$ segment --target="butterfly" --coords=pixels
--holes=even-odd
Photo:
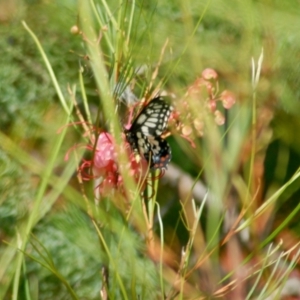
[[[147,104],[141,111],[135,119],[129,129],[124,131],[127,140],[133,150],[143,156],[149,163],[152,170],[159,169],[165,169],[170,161],[171,159],[171,149],[167,141],[161,138],[162,133],[166,130],[169,117],[173,108],[163,101],[162,97],[156,97]]]

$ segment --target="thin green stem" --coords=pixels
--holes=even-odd
[[[165,294],[164,290],[163,271],[163,261],[164,243],[164,231],[163,222],[161,218],[160,209],[160,207],[158,203],[156,203],[157,209],[157,213],[160,230],[160,262],[159,266],[160,270],[160,279],[161,295],[164,296]]]
[[[85,88],[83,80],[82,72],[83,71],[79,70],[79,78],[81,93],[83,101],[84,107],[87,117],[87,119],[90,126],[92,123],[91,116],[89,108],[88,101],[86,94]]]
[[[42,180],[39,186],[35,199],[34,203],[33,208],[29,216],[28,221],[26,225],[24,233],[19,238],[19,247],[21,251],[18,253],[17,260],[17,264],[13,286],[13,295],[12,299],[17,300],[21,270],[23,259],[23,253],[25,250],[30,233],[37,219],[39,219],[39,212],[41,203],[47,187],[49,184],[50,177],[53,171],[53,169],[66,134],[66,129],[64,129],[54,142],[53,150],[50,157],[48,165],[46,167],[45,171],[41,174]],[[69,123],[69,115],[66,121],[66,123]]]
[[[68,116],[71,114],[71,110],[68,106],[66,102],[64,97],[57,80],[55,74],[49,61],[37,37],[36,36],[28,26],[25,21],[22,21],[22,24],[24,27],[28,32],[29,33],[36,44],[38,49],[39,50],[47,68],[50,76],[55,88],[60,101],[64,109]]]

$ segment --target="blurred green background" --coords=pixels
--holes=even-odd
[[[136,1],[138,12],[132,38],[132,55],[136,69],[143,64],[154,65],[159,59],[164,43],[169,40],[168,48],[159,71],[159,77],[166,79],[165,90],[183,90],[198,77],[205,68],[214,68],[219,74],[220,90],[231,89],[237,96],[237,101],[242,103],[251,99],[251,57],[257,60],[263,48],[264,58],[257,94],[259,129],[258,154],[262,153],[264,168],[261,199],[286,182],[300,165],[300,100],[300,32],[300,1],[239,0],[177,1]],[[52,153],[51,145],[65,117],[49,75],[34,42],[21,24],[23,19],[38,37],[46,53],[63,91],[67,96],[67,85],[78,84],[78,66],[84,66],[84,79],[92,110],[97,110],[97,96],[92,72],[87,65],[82,37],[71,33],[71,28],[78,23],[77,1],[25,0],[0,0],[0,131],[32,157],[42,163],[46,163]],[[99,287],[99,274],[98,253],[88,241],[97,240],[97,235],[92,230],[85,214],[71,205],[67,205],[59,197],[53,206],[34,228],[34,233],[54,258],[62,273],[75,285],[80,285],[79,298],[84,299],[98,299]],[[28,213],[38,185],[37,177],[17,159],[5,151],[0,145],[0,255],[8,248],[4,242],[16,235]],[[39,282],[40,292],[38,299],[67,299],[64,286],[38,263],[30,262],[27,268],[33,282]],[[276,224],[284,220],[299,203],[299,180],[292,184],[279,200],[275,210]],[[173,162],[189,174],[196,175],[198,170],[191,160],[182,162],[182,150],[173,138],[171,142],[173,153]],[[79,139],[75,133],[69,135],[59,155],[60,160],[54,168],[57,175],[63,167],[65,153]],[[300,234],[298,209],[288,225],[297,238]],[[110,5],[114,14],[118,12],[120,2],[112,1]],[[172,208],[164,219],[172,225]],[[153,266],[147,265],[150,274]],[[151,275],[144,280],[151,281]],[[181,242],[187,238],[182,235]]]

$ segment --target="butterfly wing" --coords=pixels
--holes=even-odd
[[[154,99],[144,107],[140,113],[136,118],[133,123],[130,130],[133,131],[140,131],[146,136],[160,136],[166,129],[169,117],[173,108],[163,101],[162,98],[159,97]]]
[[[172,157],[171,149],[167,141],[164,140],[160,137],[150,137],[152,138],[148,138],[148,140],[151,146],[151,150],[150,151],[145,153],[144,156],[149,162],[150,160],[150,168],[154,170],[155,169],[159,169],[166,168]]]
[[[159,97],[154,99],[144,107],[133,123],[130,129],[125,132],[127,140],[135,152],[138,152],[146,158],[150,163],[150,169],[158,169],[165,168],[171,159],[171,150],[169,144],[159,136],[166,130],[169,117],[173,108],[166,103]]]

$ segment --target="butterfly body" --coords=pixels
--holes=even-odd
[[[162,133],[166,130],[168,121],[172,108],[159,97],[157,97],[148,103],[141,111],[135,119],[129,130],[125,130],[126,138],[133,150],[143,156],[150,164],[150,169],[159,169],[166,168],[171,159],[171,149],[167,141],[161,138]]]

